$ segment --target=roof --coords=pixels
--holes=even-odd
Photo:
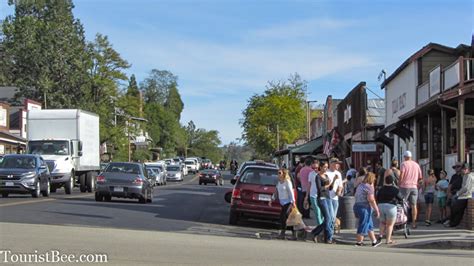
[[[444,52],[454,54],[458,53],[464,50],[469,50],[471,47],[462,43],[455,48],[450,47],[435,43],[428,43],[428,44],[416,52],[403,62],[389,77],[385,79],[381,85],[381,89],[384,89],[386,85],[390,82],[411,63],[415,61],[419,58],[422,57],[429,52],[433,50],[443,51]]]
[[[370,125],[384,125],[385,123],[385,101],[381,99],[368,99],[367,102],[367,124]]]
[[[318,138],[312,140],[302,145],[295,147],[291,149],[291,153],[294,154],[305,155],[303,154],[309,155],[307,154],[312,154],[318,149],[322,147],[323,143],[323,139],[322,137],[318,137]]]
[[[8,139],[9,142],[13,142],[18,143],[25,144],[27,140],[26,139],[15,135],[8,132],[2,131],[0,131],[0,138],[4,139]]]

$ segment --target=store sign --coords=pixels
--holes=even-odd
[[[352,152],[376,152],[376,149],[377,147],[375,143],[354,143],[356,144],[352,144]]]
[[[417,81],[416,67],[414,63],[412,63],[407,67],[387,84],[385,88],[386,118],[386,122],[385,126],[387,127],[399,121],[400,117],[415,109],[416,105]]]
[[[440,93],[441,89],[441,66],[438,66],[438,67],[432,70],[429,75],[429,80],[430,78],[429,84],[430,98]]]
[[[470,115],[465,115],[465,119],[464,122],[465,128],[474,128],[474,116]],[[456,129],[457,127],[457,117],[454,117],[450,119],[450,125],[451,129]]]

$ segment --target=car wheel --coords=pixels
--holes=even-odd
[[[46,188],[43,192],[42,190],[42,193],[43,197],[48,197],[50,196],[51,186],[49,178],[47,181]]]
[[[94,172],[89,172],[86,174],[86,178],[87,192],[93,192],[95,191],[96,177],[96,176]]]
[[[38,198],[39,197],[41,192],[40,187],[40,183],[39,179],[36,183],[36,185],[35,189],[32,193],[32,197],[34,198]]]
[[[147,202],[146,198],[142,196],[143,197],[140,197],[138,201],[140,202],[138,203],[145,204]]]
[[[104,196],[104,200],[107,202],[110,202],[112,198],[109,194],[108,196]]]
[[[50,191],[51,193],[55,193],[57,189],[57,186],[53,184],[50,186]]]
[[[232,225],[237,225],[238,221],[238,214],[234,211],[230,211],[229,218],[229,224]]]
[[[199,182],[199,185],[202,185],[202,182]]]
[[[207,182],[204,182],[204,185],[207,185]]]
[[[97,192],[95,194],[95,201],[96,201],[100,202],[104,200],[104,196],[100,194]]]
[[[68,180],[65,184],[65,193],[67,194],[71,194],[74,186],[74,171],[71,171],[71,175],[69,181]]]
[[[148,192],[149,196],[147,200],[148,203],[152,203],[153,201],[153,193],[149,193]]]
[[[80,192],[85,193],[87,190],[86,180],[86,176],[85,174],[81,174],[79,177]]]
[[[2,193],[2,197],[4,198],[8,198],[9,194],[10,193]]]
[[[217,187],[219,185],[219,181],[216,181],[215,184]]]

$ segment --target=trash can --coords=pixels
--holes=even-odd
[[[353,207],[355,203],[355,197],[353,196],[345,196],[339,198],[340,204],[339,211],[340,209],[341,223],[341,228],[344,229],[355,229],[357,226],[357,222],[353,209]]]

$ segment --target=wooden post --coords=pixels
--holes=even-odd
[[[441,108],[441,127],[442,141],[441,146],[442,144],[442,169],[446,169],[445,161],[445,157],[447,153],[447,145],[448,141],[447,134],[447,117],[446,110],[443,108]]]
[[[429,164],[429,168],[432,169],[434,165],[433,164],[433,158],[434,160],[433,151],[433,132],[432,127],[433,129],[433,124],[432,117],[430,113],[428,113],[428,153]]]
[[[463,162],[465,161],[465,120],[465,99],[459,99],[458,102],[457,123],[457,143],[458,157],[458,161]]]

